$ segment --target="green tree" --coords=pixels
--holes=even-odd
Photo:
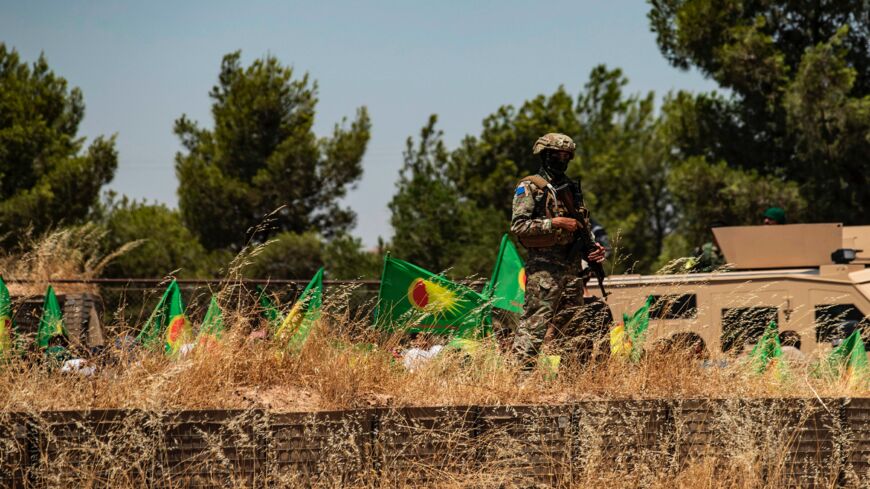
[[[83,95],[78,88],[69,89],[66,80],[52,72],[43,55],[30,66],[21,61],[17,52],[0,43],[0,234],[5,245],[17,243],[21,230],[30,229],[39,235],[51,226],[79,223],[86,219],[98,202],[100,189],[112,179],[117,166],[117,155],[114,138],[97,137],[86,149],[84,138],[77,136],[79,125],[84,115]]]
[[[812,220],[837,220],[849,223],[860,223],[870,208],[870,178],[866,169],[866,155],[870,153],[870,53],[870,3],[862,0],[835,0],[823,2],[767,2],[732,0],[651,0],[650,21],[661,51],[673,65],[685,69],[693,66],[728,90],[728,95],[706,94],[681,94],[672,100],[675,126],[684,129],[674,133],[675,147],[684,159],[701,155],[708,161],[725,161],[730,167],[754,170],[798,183],[803,197],[812,204],[806,210]]]
[[[256,60],[247,68],[241,67],[239,51],[223,57],[217,85],[211,90],[213,129],[204,129],[184,116],[175,121],[175,130],[185,150],[176,156],[176,170],[179,180],[179,203],[183,221],[196,234],[207,249],[225,248],[238,250],[250,241],[261,242],[281,232],[302,233],[315,229],[328,237],[344,231],[353,225],[356,215],[349,209],[340,207],[338,202],[362,175],[361,161],[370,135],[370,123],[366,108],[360,108],[348,127],[345,121],[336,125],[330,137],[317,139],[312,129],[317,101],[317,86],[305,75],[296,78],[292,69],[283,66],[272,55]],[[268,214],[269,227],[256,227]]]
[[[391,222],[394,232],[391,248],[396,256],[438,273],[450,269],[451,275],[464,277],[473,274],[486,274],[494,261],[501,233],[506,230],[503,213],[478,205],[472,197],[463,195],[447,174],[449,155],[442,138],[442,132],[436,128],[437,116],[432,115],[421,131],[417,145],[409,136],[404,153],[404,163],[399,175],[398,190],[388,206],[392,210]]]
[[[310,231],[303,233],[282,232],[271,238],[269,242],[264,243],[262,250],[252,257],[250,265],[245,269],[245,273],[248,277],[255,278],[287,279],[304,279],[313,276],[320,267],[324,265],[324,242],[316,232]]]
[[[380,242],[374,250],[365,250],[360,239],[345,234],[337,236],[326,243],[324,250],[324,263],[330,279],[379,279],[383,266],[384,244]]]
[[[381,269],[382,254],[364,250],[360,240],[345,234],[338,235],[328,240],[314,232],[296,233],[284,232],[275,236],[268,242],[250,259],[251,263],[245,270],[246,276],[254,278],[291,279],[309,279],[322,265],[330,279],[377,279]]]
[[[144,202],[135,202],[124,197],[117,201],[110,199],[104,212],[103,222],[107,230],[106,245],[108,250],[118,249],[126,243],[141,241],[139,245],[112,261],[103,274],[112,277],[135,277],[150,278],[163,277],[177,270],[176,276],[187,277],[201,277],[213,275],[220,266],[225,266],[230,256],[211,257],[193,234],[183,225],[179,212],[168,208],[162,204],[148,204]]]

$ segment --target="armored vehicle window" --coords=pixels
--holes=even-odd
[[[650,318],[655,319],[694,319],[697,315],[697,299],[695,294],[684,294],[682,295],[675,295],[653,296],[654,300],[650,309]]]
[[[741,308],[722,308],[722,330],[721,343],[723,352],[741,353],[744,343],[758,341],[769,323],[777,319],[777,307],[743,307]]]
[[[862,328],[866,331],[870,328],[870,318],[864,316],[858,308],[852,304],[829,304],[825,305],[815,305],[814,312],[817,342],[829,342],[835,339],[843,337],[843,333],[840,329],[841,325],[846,321],[856,321],[860,323]]]

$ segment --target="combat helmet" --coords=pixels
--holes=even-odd
[[[567,151],[572,153],[576,150],[576,145],[570,137],[564,134],[558,133],[549,133],[537,139],[533,147],[533,154],[536,155],[547,149],[559,151]]]

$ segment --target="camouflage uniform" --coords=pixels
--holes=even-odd
[[[512,209],[511,231],[529,251],[526,267],[527,279],[524,311],[513,344],[514,351],[522,361],[527,362],[539,351],[548,330],[552,326],[553,337],[577,337],[578,316],[583,312],[583,280],[580,258],[570,264],[567,256],[574,240],[572,233],[558,228],[554,228],[548,214],[553,217],[566,216],[567,210],[557,198],[547,198],[547,193],[552,192],[552,188],[542,187],[532,182],[537,177],[543,178],[553,187],[564,184],[567,180],[558,180],[543,168],[538,175],[521,180],[516,189]],[[528,242],[548,236],[554,242],[549,246],[529,246]],[[580,208],[584,206],[579,184],[575,183],[575,201]],[[590,232],[586,222],[586,228],[580,232]]]
[[[688,260],[685,266],[686,271],[693,273],[706,273],[715,271],[727,264],[718,247],[714,242],[708,242],[697,248],[693,251],[695,256]]]

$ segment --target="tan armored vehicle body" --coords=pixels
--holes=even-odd
[[[812,354],[830,350],[831,341],[841,335],[839,328],[845,320],[859,321],[866,331],[870,331],[870,240],[870,226],[843,227],[839,224],[797,224],[789,225],[714,228],[714,235],[732,271],[675,275],[626,275],[609,277],[605,282],[609,292],[608,303],[617,319],[640,308],[649,295],[656,297],[651,312],[649,339],[654,341],[681,333],[694,333],[702,338],[709,353],[738,352],[760,336],[765,326],[772,320],[776,320],[780,331],[793,331],[800,335],[802,352]],[[835,264],[831,253],[841,249],[858,250],[856,257],[849,264]]]

